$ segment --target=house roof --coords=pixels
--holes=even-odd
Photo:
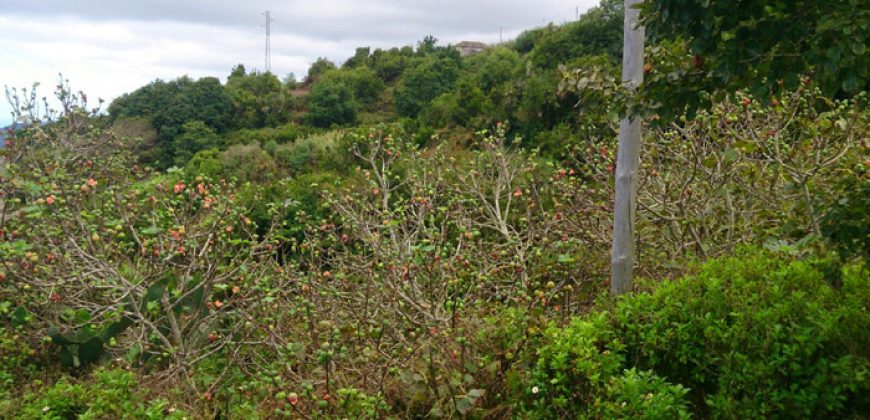
[[[459,48],[484,48],[488,47],[488,45],[482,42],[472,41],[462,41],[458,43],[455,46]]]

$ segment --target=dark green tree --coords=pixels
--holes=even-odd
[[[349,69],[356,68],[362,66],[369,66],[371,59],[371,47],[358,47],[355,52],[354,56],[350,57],[342,66],[342,68]]]
[[[309,111],[308,116],[309,123],[314,126],[327,128],[336,125],[343,125],[352,124],[356,121],[356,117],[359,106],[350,87],[341,82],[322,82],[314,85],[308,97],[308,107]]]
[[[181,134],[174,138],[174,164],[182,168],[194,155],[203,150],[219,147],[221,144],[221,139],[213,129],[201,121],[194,120],[186,122],[182,125]]]
[[[702,0],[648,0],[642,6],[642,18],[652,42],[671,47],[672,51],[654,63],[644,88],[648,101],[660,103],[662,111],[675,110],[679,112],[687,105],[692,108],[709,104],[704,94],[726,94],[735,90],[748,88],[760,100],[769,101],[772,93],[798,88],[803,76],[811,77],[828,95],[850,95],[867,87],[870,80],[870,55],[867,47],[870,41],[870,8],[866,0],[744,0],[733,2]],[[654,71],[657,66],[666,67],[658,72]]]
[[[323,74],[330,70],[337,69],[336,65],[331,61],[326,58],[318,57],[316,61],[309,67],[307,75],[305,79],[305,83],[309,85],[316,82],[319,78]]]
[[[185,76],[172,81],[166,82],[159,80],[118,98],[109,106],[108,110],[112,119],[124,117],[139,117],[148,119],[158,133],[157,150],[156,154],[159,165],[164,167],[175,163],[175,144],[174,139],[182,133],[182,126],[189,121],[200,121],[218,133],[223,133],[233,127],[234,106],[229,94],[217,78],[207,77],[195,81]]]
[[[360,104],[371,104],[377,101],[384,89],[384,83],[373,70],[363,66],[347,69],[332,70],[324,73],[319,83],[344,84],[352,90],[355,98]]]
[[[397,113],[404,116],[416,117],[428,102],[434,99],[443,93],[450,91],[453,87],[459,73],[457,62],[448,58],[425,57],[417,60],[413,66],[404,73],[395,91],[395,104]]]
[[[463,73],[468,74],[482,91],[488,94],[496,88],[512,81],[521,69],[522,61],[517,52],[504,47],[497,46],[489,49],[483,52],[466,58],[462,63]]]
[[[409,64],[411,55],[413,57],[413,50],[409,47],[404,49],[394,48],[388,50],[376,49],[372,54],[370,60],[370,66],[375,73],[386,83],[396,80],[405,70]]]
[[[288,121],[292,102],[289,94],[276,76],[270,73],[262,73],[254,72],[245,74],[243,66],[240,73],[237,66],[227,80],[226,87],[234,104],[235,114],[235,126],[239,128],[256,128],[279,125]]]
[[[560,64],[565,64],[573,59],[584,56],[606,54],[617,64],[621,58],[622,51],[623,7],[621,0],[603,0],[599,6],[591,9],[581,16],[579,20],[560,26],[549,25],[533,35],[533,48],[529,49],[529,60],[535,66],[545,68],[554,68]]]

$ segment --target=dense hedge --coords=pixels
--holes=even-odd
[[[746,250],[736,256],[707,262],[697,274],[658,285],[653,292],[638,293],[621,299],[609,310],[576,321],[563,329],[551,328],[546,335],[548,343],[538,350],[526,401],[519,402],[520,409],[539,417],[563,416],[670,418],[685,417],[687,407],[702,417],[730,418],[789,417],[821,418],[865,413],[870,406],[868,372],[870,365],[870,314],[866,311],[870,293],[867,270],[861,267],[847,268],[842,289],[832,289],[812,261],[790,261],[754,250]]]

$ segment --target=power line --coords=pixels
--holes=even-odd
[[[264,24],[260,26],[265,28],[266,39],[265,46],[265,70],[267,73],[271,73],[271,49],[270,45],[271,31],[271,23],[275,21],[270,17],[270,11],[266,10],[260,14],[264,16],[265,20]]]

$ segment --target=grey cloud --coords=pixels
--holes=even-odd
[[[151,0],[147,1],[45,0],[5,0],[0,13],[37,19],[49,16],[67,15],[93,21],[113,21],[122,20],[156,22],[178,22],[250,29],[256,29],[262,20],[259,12],[269,9],[276,21],[274,25],[275,33],[291,33],[309,37],[337,41],[364,38],[374,40],[417,40],[428,34],[445,37],[464,32],[497,32],[500,27],[512,32],[550,20],[561,22],[572,17],[575,6],[585,9],[594,4],[595,0],[547,0],[534,2],[517,0],[445,1],[424,0],[418,1],[384,0],[364,2],[349,0],[287,1],[261,0],[227,2],[202,0],[184,1]]]

